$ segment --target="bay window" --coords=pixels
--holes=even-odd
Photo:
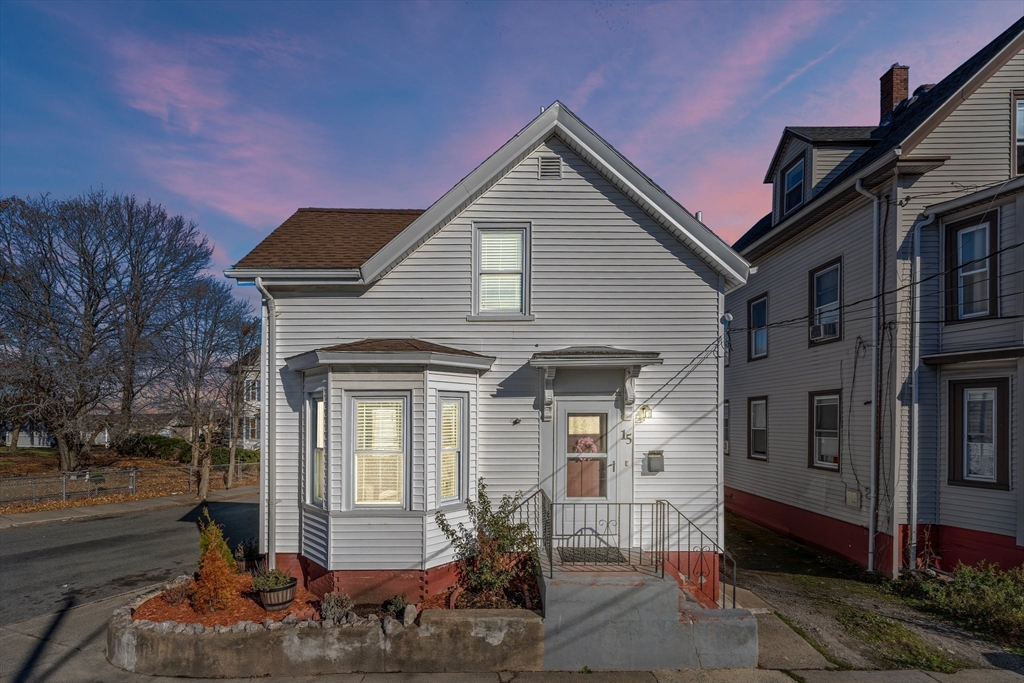
[[[355,446],[353,451],[354,489],[354,505],[359,506],[377,506],[400,507],[405,505],[405,478],[408,449],[407,437],[408,401],[406,397],[359,397],[354,400],[354,434]]]
[[[467,401],[464,396],[442,394],[440,398],[440,408],[438,494],[439,503],[443,505],[459,501],[464,497],[466,461],[467,421],[466,409]]]
[[[307,436],[308,454],[306,471],[307,483],[307,499],[310,504],[320,507],[325,507],[326,453],[326,428],[324,395],[321,393],[311,395],[308,402],[308,432]]]

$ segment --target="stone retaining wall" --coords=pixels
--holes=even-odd
[[[360,618],[352,613],[341,623],[306,621],[242,623],[233,626],[208,629],[196,624],[132,621],[132,609],[156,594],[150,594],[116,611],[108,626],[107,659],[124,670],[153,675],[219,678],[310,675],[355,672],[533,671],[542,669],[544,636],[541,616],[525,610],[426,610],[419,615],[419,624],[392,619]]]

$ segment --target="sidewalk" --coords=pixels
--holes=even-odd
[[[179,683],[190,679],[154,677],[131,673],[115,668],[105,660],[106,624],[114,609],[129,602],[143,590],[125,594],[0,628],[0,683]],[[636,672],[600,672],[584,674],[562,672],[442,673],[341,674],[279,679],[290,683],[660,683],[790,683],[801,680],[811,683],[1023,683],[1024,678],[1003,670],[966,670],[950,675],[912,671],[841,671],[799,670],[792,677],[782,671],[766,669],[733,669]],[[786,647],[782,642],[770,638],[760,644],[763,652]],[[218,679],[220,683],[241,683],[242,679]]]
[[[178,506],[194,506],[199,501],[194,493],[184,493],[170,496],[149,498],[132,501],[91,506],[71,507],[51,510],[0,515],[0,530],[16,527],[66,521],[121,515]],[[236,487],[229,490],[214,490],[209,493],[207,501],[224,501],[257,495],[259,491],[258,485]]]

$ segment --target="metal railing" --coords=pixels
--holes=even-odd
[[[553,577],[555,567],[610,570],[621,569],[654,571],[663,578],[668,571],[674,571],[672,578],[680,578],[706,601],[724,607],[736,607],[736,561],[717,542],[668,501],[660,500],[650,503],[572,502],[554,503],[544,490],[540,489],[524,499],[514,513],[514,522],[526,524],[533,531],[541,561],[541,570]],[[732,585],[730,594],[722,588],[726,585]]]
[[[13,504],[29,504],[50,501],[70,501],[116,494],[148,496],[180,492],[194,492],[198,485],[201,468],[189,466],[121,469],[109,469],[105,468],[51,475],[37,475],[0,478],[0,505]],[[240,463],[235,466],[234,486],[258,483],[260,463]],[[210,490],[224,489],[226,485],[228,465],[212,465],[211,470]]]

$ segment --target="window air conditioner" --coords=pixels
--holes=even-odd
[[[809,328],[810,341],[817,341],[835,338],[839,336],[838,329],[838,323],[834,322],[816,325],[811,325]]]

